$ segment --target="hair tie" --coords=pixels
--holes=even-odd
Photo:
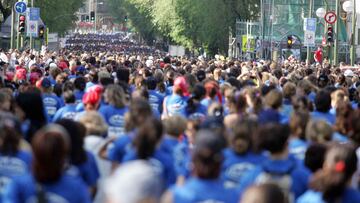
[[[344,161],[338,161],[335,165],[335,171],[338,172],[344,172],[345,168],[345,164]]]

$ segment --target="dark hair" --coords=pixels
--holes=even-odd
[[[125,127],[126,131],[130,131],[134,129],[143,123],[147,118],[152,116],[152,109],[148,102],[146,100],[142,99],[138,98],[140,99],[133,99],[129,107],[129,111],[126,116],[126,118]]]
[[[129,83],[130,74],[130,70],[127,68],[119,68],[118,70],[117,68],[116,75],[118,80],[123,82],[127,84]]]
[[[315,107],[317,111],[325,113],[328,112],[331,108],[331,97],[329,92],[328,91],[324,91],[322,90],[316,94],[315,101]]]
[[[20,140],[21,138],[21,130],[20,132],[21,127],[19,122],[15,117],[10,114],[6,113],[0,113],[0,138],[1,142],[0,147],[0,152],[4,155],[10,155],[10,156],[14,155],[18,152]]]
[[[349,119],[350,123],[349,134],[348,132],[349,137],[356,146],[360,146],[360,121],[359,123],[360,117],[360,112],[359,110],[355,110],[352,114],[350,118]]]
[[[73,121],[69,119],[62,119],[56,122],[56,123],[60,125],[65,128],[69,135],[71,143],[70,154],[70,160],[71,164],[78,165],[82,164],[82,163],[86,162],[87,158],[87,156],[86,152],[83,147],[84,142],[84,138],[86,134],[86,128],[80,123]]]
[[[86,86],[86,79],[83,77],[77,77],[74,82],[74,84],[75,88],[81,91],[84,91]]]
[[[66,81],[63,85],[62,91],[64,92],[69,91],[74,91],[75,89],[75,85],[70,81]]]
[[[141,159],[148,159],[155,152],[157,144],[159,143],[162,137],[163,133],[163,127],[161,121],[158,120],[154,118],[149,118],[138,128],[137,135],[133,142],[136,149],[138,158]]]
[[[336,121],[334,126],[334,130],[344,135],[347,135],[350,129],[350,119],[351,115],[353,112],[353,110],[350,104],[350,103],[342,101],[337,103],[336,112]]]
[[[246,203],[252,203],[254,202],[253,197],[248,195],[256,195],[256,202],[263,203],[275,203],[273,202],[280,203],[288,203],[286,196],[283,191],[277,184],[269,183],[265,183],[263,184],[255,185],[248,188],[243,195],[241,202]],[[250,201],[246,198],[250,198],[251,200]]]
[[[33,139],[32,145],[32,149],[34,157],[33,164],[33,170],[34,176],[37,181],[41,183],[49,183],[56,182],[62,175],[69,148],[66,138],[66,133],[58,130],[54,129],[54,126],[50,126],[37,132]]]
[[[74,94],[73,91],[65,91],[63,94],[63,98],[65,103],[68,104],[75,103],[76,99]]]
[[[55,96],[61,97],[62,93],[63,93],[62,90],[63,88],[61,84],[55,84],[53,90],[53,92],[57,95]]]
[[[236,124],[232,129],[233,134],[232,135],[231,139],[229,141],[230,144],[236,153],[241,154],[248,152],[248,150],[252,149],[252,139],[254,131],[254,127],[253,129],[252,127],[254,123],[250,120],[244,120],[236,123]]]
[[[355,150],[353,147],[345,145],[334,145],[327,151],[324,166],[321,170],[314,174],[310,182],[310,188],[323,194],[323,199],[327,202],[331,202],[335,201],[342,196],[344,190],[347,186],[347,182],[350,180],[357,169],[357,158]],[[342,166],[338,167],[339,163]]]
[[[269,123],[260,127],[259,131],[257,133],[257,140],[255,141],[259,142],[259,146],[263,149],[268,151],[271,153],[278,153],[283,151],[287,146],[287,142],[290,134],[290,130],[288,125],[284,125],[275,123]]]
[[[219,141],[223,135],[219,135],[212,131],[205,129],[206,130],[201,130],[197,132],[195,143],[195,148],[193,151],[192,159],[196,176],[203,179],[215,179],[219,177],[221,171],[221,167],[223,159],[222,151],[223,145]]]
[[[193,89],[192,94],[192,96],[187,102],[186,112],[189,114],[191,114],[195,112],[198,105],[197,105],[205,95],[206,93],[206,89],[201,85],[197,84]]]
[[[38,130],[45,125],[46,125],[47,121],[45,116],[44,111],[43,103],[41,95],[39,93],[31,92],[27,92],[23,93],[19,93],[16,98],[16,102],[19,107],[24,111],[26,119],[29,119],[30,121],[29,129],[25,133],[25,137],[27,141],[31,142],[31,140],[36,131]]]
[[[300,139],[305,140],[306,138],[306,130],[305,130],[310,118],[309,113],[305,111],[294,111],[291,116],[290,120],[289,125],[291,132],[292,135],[295,136]]]
[[[327,149],[325,145],[318,143],[314,143],[310,145],[305,153],[304,164],[310,171],[314,173],[320,169],[322,168],[325,156],[326,151]]]

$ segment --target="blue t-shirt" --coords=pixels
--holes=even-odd
[[[71,119],[71,120],[75,119],[75,117],[77,113],[76,108],[76,104],[68,104],[58,110],[55,114],[53,118],[53,122],[55,122],[61,119]]]
[[[248,187],[255,183],[262,183],[265,181],[265,177],[269,174],[278,177],[284,177],[288,176],[291,179],[289,183],[289,191],[293,194],[289,194],[290,197],[294,197],[295,199],[304,193],[307,189],[310,174],[308,170],[306,170],[304,166],[292,156],[289,156],[288,158],[281,160],[273,160],[269,159],[265,160],[262,164],[253,170],[244,175],[240,183],[240,192],[244,192]]]
[[[165,135],[167,136],[164,136],[161,142],[160,147],[159,149],[165,153],[170,154],[172,156],[173,156],[175,148],[179,143],[179,142],[176,138],[169,136]]]
[[[75,99],[75,103],[78,104],[82,102],[83,95],[86,93],[84,91],[76,90],[74,91]]]
[[[326,113],[315,111],[311,113],[311,118],[315,120],[322,120],[326,121],[330,126],[331,124],[331,126],[335,124],[336,119],[335,115],[331,114],[330,112]]]
[[[11,182],[13,178],[24,175],[30,173],[31,169],[31,165],[32,159],[31,153],[24,151],[18,151],[15,155],[11,156],[0,153],[0,202],[2,202],[2,198],[5,187]]]
[[[200,103],[199,104],[198,103],[194,112],[187,112],[186,117],[190,119],[197,119],[204,120],[206,118],[207,114],[207,112],[208,108],[204,105]]]
[[[156,90],[149,90],[149,103],[151,106],[153,111],[156,112],[160,113],[161,115],[162,111],[162,106],[164,98],[162,95],[158,94]]]
[[[45,195],[48,203],[89,203],[91,202],[89,193],[84,183],[78,179],[65,175],[63,175],[59,180],[53,183],[43,184],[42,185],[43,190],[45,191]],[[18,177],[6,187],[4,197],[3,203],[37,203],[37,185],[35,179],[30,175],[26,175],[24,176]]]
[[[200,103],[204,106],[205,106],[206,109],[208,109],[208,107],[213,103],[217,101],[210,99],[212,98],[204,98],[203,101],[202,99]]]
[[[345,135],[341,134],[338,132],[334,132],[332,138],[332,140],[338,142],[343,143],[347,143],[349,140]]]
[[[166,111],[168,116],[180,115],[181,116],[186,117],[186,110],[187,102],[188,98],[186,97],[174,94],[165,98],[165,105]]]
[[[238,193],[233,189],[226,189],[224,186],[222,181],[217,179],[215,180],[208,180],[196,178],[191,178],[182,186],[177,186],[171,189],[174,203],[191,203],[200,202],[233,203],[237,203],[239,199]]]
[[[54,94],[43,93],[42,98],[46,114],[47,114],[48,122],[50,122],[52,121],[54,116],[58,109],[59,109],[63,106],[61,106],[62,102],[60,101],[59,97],[58,97]]]
[[[191,173],[191,150],[190,145],[186,142],[180,142],[175,148],[173,153],[175,170],[177,176],[182,176],[186,178],[190,177]]]
[[[93,154],[89,152],[85,152],[87,153],[87,161],[79,165],[72,165],[66,170],[66,174],[73,177],[78,177],[82,179],[88,186],[96,186],[98,180],[100,175],[98,169],[95,158]]]
[[[174,167],[173,159],[171,155],[164,152],[159,149],[157,149],[152,156],[148,160],[155,168],[159,175],[160,173],[164,179],[163,180],[165,181],[165,185],[168,187],[176,183],[176,177]],[[133,149],[131,149],[124,155],[123,162],[127,162],[131,161],[136,160],[138,159],[136,151]]]
[[[134,131],[126,134],[125,135],[118,138],[115,141],[112,145],[110,145],[107,151],[108,159],[114,162],[122,163],[124,156],[128,151],[132,149],[132,142],[136,135],[135,131]]]
[[[228,149],[223,150],[224,160],[222,167],[222,178],[224,182],[226,188],[236,188],[238,185],[243,175],[247,173],[249,171],[254,169],[257,165],[262,163],[262,162],[267,159],[262,155],[249,152],[246,153],[241,155],[236,153],[233,149],[228,148]]]
[[[323,200],[322,196],[322,194],[321,192],[317,192],[312,190],[309,190],[297,199],[296,203],[327,203]],[[342,200],[338,202],[341,203],[351,203],[360,202],[360,192],[352,188],[346,188],[343,193],[341,199]]]
[[[290,139],[289,144],[289,152],[298,159],[300,160],[304,160],[305,156],[305,153],[308,147],[308,143],[305,141],[298,138],[292,138],[294,139]]]
[[[125,123],[125,115],[128,111],[128,108],[126,107],[121,108],[117,108],[111,105],[102,105],[98,111],[103,116],[105,120],[108,125],[108,136],[111,137],[117,137],[124,134],[125,130],[124,131]]]

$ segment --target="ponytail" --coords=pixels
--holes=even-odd
[[[163,132],[163,128],[162,123],[158,120],[153,118],[149,118],[151,119],[146,120],[144,124],[138,129],[138,132],[136,137],[134,141],[134,145],[139,159],[147,159],[153,155],[156,149],[157,144],[158,144],[162,137]]]
[[[315,190],[323,193],[323,198],[326,202],[330,202],[338,200],[342,195],[346,187],[348,182],[352,177],[357,168],[357,157],[355,151],[352,147],[348,146],[340,145],[339,146],[335,145],[327,152],[324,168],[316,173],[315,174],[310,182],[310,187]]]

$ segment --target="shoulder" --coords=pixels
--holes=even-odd
[[[314,190],[309,190],[306,192],[298,198],[296,202],[299,203],[323,203],[324,201],[322,199],[322,194],[320,192],[312,191]]]

